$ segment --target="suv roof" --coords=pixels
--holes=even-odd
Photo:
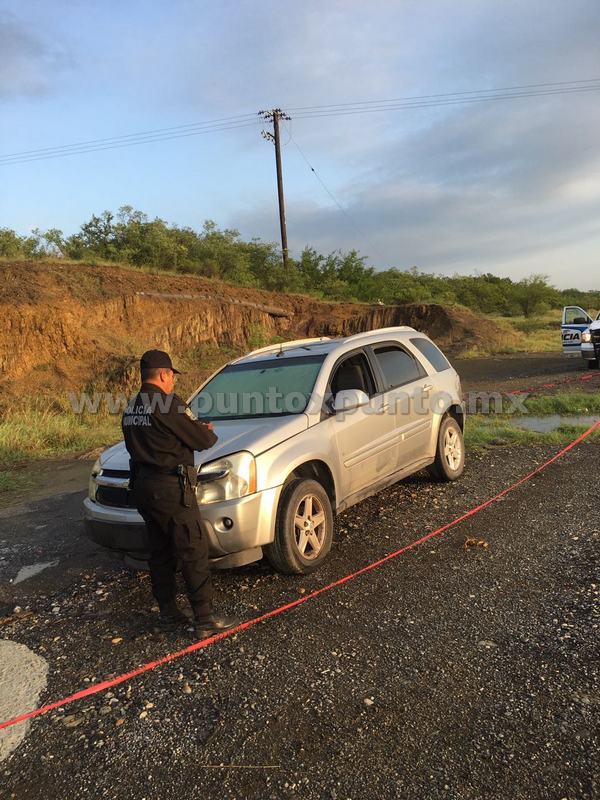
[[[332,338],[328,337],[301,339],[267,346],[253,351],[230,362],[236,364],[278,357],[281,353],[288,357],[298,357],[310,354],[326,354],[341,346],[350,343],[358,345],[363,344],[368,344],[386,334],[396,335],[401,334],[419,333],[414,328],[407,326],[396,326],[367,331],[345,337]]]

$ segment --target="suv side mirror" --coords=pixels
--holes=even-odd
[[[333,406],[334,412],[344,412],[367,405],[369,402],[369,397],[364,391],[357,389],[345,389],[340,391],[336,394]]]

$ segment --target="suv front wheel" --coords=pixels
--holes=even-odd
[[[322,485],[313,479],[296,478],[290,481],[283,489],[278,508],[274,541],[264,548],[267,559],[277,571],[287,574],[307,574],[317,569],[325,559],[331,547],[333,532],[333,515],[329,498]]]

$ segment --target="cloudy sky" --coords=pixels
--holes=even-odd
[[[92,2],[88,0],[0,0],[0,156],[242,115],[277,106],[290,110],[291,120],[283,130],[283,153],[289,240],[294,253],[308,243],[323,251],[357,248],[377,267],[412,267],[442,273],[492,272],[517,278],[536,272],[547,273],[558,287],[600,288],[600,91],[306,118],[298,108],[494,89],[526,85],[600,79],[600,3],[596,0],[369,0],[219,0],[140,0]],[[251,237],[278,240],[273,147],[262,139],[260,120],[248,116],[248,125],[141,145],[19,163],[0,164],[0,225],[24,233],[33,227],[58,227],[71,234],[93,213],[127,204],[171,222],[199,227],[207,217]]]

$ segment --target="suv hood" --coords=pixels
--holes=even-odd
[[[595,320],[597,321],[592,322],[587,330],[594,331],[600,330],[600,320]]]
[[[256,456],[268,449],[296,435],[308,427],[308,418],[304,413],[279,418],[271,417],[260,419],[226,420],[213,422],[214,431],[218,437],[217,443],[210,449],[195,453],[195,463],[199,465],[239,451],[246,450]],[[129,471],[129,455],[122,441],[102,453],[100,457],[100,467]]]

